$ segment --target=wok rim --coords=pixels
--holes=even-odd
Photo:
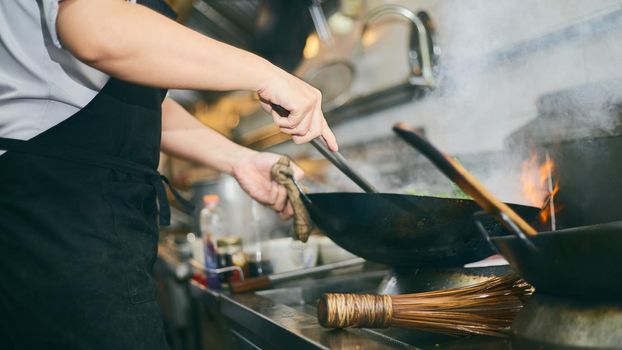
[[[401,262],[394,261],[388,262],[386,258],[370,258],[371,255],[360,249],[353,249],[353,246],[349,244],[343,244],[342,239],[343,235],[335,233],[329,230],[323,230],[325,235],[331,239],[340,247],[358,256],[363,257],[368,260],[395,267],[408,267],[443,266],[450,267],[462,265],[480,260],[494,254],[495,250],[494,246],[487,241],[483,235],[472,234],[474,240],[479,236],[478,240],[481,241],[482,246],[487,246],[490,252],[484,255],[477,252],[482,249],[471,248],[471,255],[476,257],[467,258],[465,253],[456,254],[439,259],[435,259],[421,258],[417,261]],[[469,198],[453,198],[429,196],[422,196],[409,194],[395,193],[376,193],[354,192],[318,192],[307,194],[311,203],[305,202],[306,207],[320,205],[314,202],[314,198],[325,201],[342,198],[352,201],[359,201],[363,202],[383,199],[388,201],[399,200],[411,200],[427,202],[433,206],[439,205],[440,206],[449,204],[462,206],[466,206],[481,209],[473,199]],[[506,203],[517,210],[538,212],[540,208],[522,204]],[[458,265],[454,260],[463,255]],[[470,221],[474,223],[472,216]]]
[[[387,192],[365,193],[367,192],[316,192],[314,193],[308,193],[305,195],[314,197],[325,196],[333,196],[337,195],[341,196],[362,197],[376,196],[399,197],[411,197],[431,199],[459,201],[467,201],[472,202],[474,199],[466,198],[436,197],[437,196],[424,196],[408,194]]]
[[[573,300],[602,301],[619,301],[622,296],[622,288],[614,283],[604,282],[598,273],[582,274],[582,282],[578,284],[576,272],[587,266],[592,266],[595,271],[607,270],[612,264],[611,260],[620,261],[617,246],[611,244],[612,237],[618,235],[622,238],[622,219],[613,222],[568,228],[563,230],[542,232],[535,236],[529,237],[538,248],[543,248],[536,251],[531,250],[517,237],[512,234],[507,234],[503,236],[490,237],[491,243],[517,273],[536,288],[536,293],[556,297],[569,298]],[[566,253],[568,248],[580,245],[584,247],[577,251],[573,248],[573,255],[569,258]],[[594,247],[605,247],[607,252],[615,251],[614,255],[604,254],[602,250],[595,253]],[[557,272],[561,264],[566,271],[562,272]],[[566,236],[568,241],[553,238]],[[593,245],[585,247],[590,241]],[[560,251],[554,247],[562,247]],[[613,280],[607,277],[607,281]]]
[[[580,226],[562,229],[554,231],[548,231],[538,232],[537,235],[528,237],[528,239],[533,240],[545,239],[544,237],[549,237],[563,235],[576,235],[587,234],[592,235],[611,231],[615,229],[620,231],[622,235],[622,220],[605,223]],[[493,241],[509,241],[518,240],[520,239],[511,233],[507,233],[500,236],[492,236],[489,238]]]
[[[371,193],[361,192],[317,192],[313,193],[308,193],[305,195],[312,197],[333,195],[356,196],[362,197],[375,196],[386,196],[405,197],[409,197],[422,198],[428,200],[438,200],[445,201],[449,200],[457,202],[467,202],[474,203],[475,201],[471,198],[456,198],[448,197],[426,196],[409,194],[386,192]],[[540,208],[531,205],[502,201],[505,204],[513,207],[517,207],[530,208],[540,210]]]

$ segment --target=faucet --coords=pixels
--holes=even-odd
[[[429,20],[428,15],[424,12],[420,12],[418,16],[411,10],[405,7],[393,4],[385,4],[370,10],[363,19],[362,39],[366,32],[377,19],[386,15],[396,15],[401,16],[409,20],[413,26],[412,30],[416,32],[417,40],[411,40],[409,52],[409,61],[411,68],[411,74],[407,81],[412,85],[433,86],[437,83],[434,75],[440,51],[434,40],[432,31],[427,28],[420,17]],[[412,59],[413,55],[418,60],[418,66],[415,65]],[[419,67],[421,71],[419,75]]]

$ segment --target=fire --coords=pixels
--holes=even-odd
[[[555,196],[559,190],[559,184],[553,177],[555,167],[553,162],[547,154],[544,161],[540,164],[540,157],[533,152],[529,159],[522,163],[521,170],[522,170],[520,180],[522,185],[524,197],[528,203],[534,206],[542,208],[538,218],[542,224],[546,224],[550,222],[552,230],[556,229],[555,215],[563,207],[555,202]]]
[[[528,160],[522,163],[521,168],[521,175],[520,180],[522,185],[523,195],[529,204],[540,208],[544,203],[544,201],[548,193],[546,186],[546,177],[549,169],[552,170],[552,162],[538,165],[539,158],[537,154],[533,153]]]
[[[556,182],[550,196],[543,204],[541,212],[539,214],[539,219],[543,224],[549,222],[552,216],[550,208],[551,202],[549,198],[555,199],[555,196],[559,190],[559,186],[557,182]],[[554,213],[558,213],[563,207],[558,203],[554,202]]]

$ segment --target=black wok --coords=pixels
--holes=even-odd
[[[523,277],[535,287],[538,293],[578,298],[620,300],[622,296],[622,220],[606,224],[579,227],[549,232],[538,232],[531,224],[533,217],[513,208],[516,214],[496,204],[496,198],[462,167],[443,154],[425,139],[408,128],[398,124],[393,129],[397,134],[419,150],[464,191],[477,199],[480,206],[494,217],[496,222],[502,222],[512,235],[499,236],[498,232],[490,231],[490,221],[482,219],[483,215],[476,215],[476,225],[482,232],[483,236],[488,237],[498,250]]]
[[[585,299],[622,300],[622,220],[610,223],[572,228],[549,232],[540,232],[535,236],[527,238],[534,245],[531,247],[515,235],[491,236],[490,240],[501,254],[505,257],[521,276],[535,287],[538,293],[552,295]]]
[[[482,259],[495,253],[492,248],[478,230],[473,220],[473,214],[481,209],[471,200],[442,198],[395,194],[371,193],[318,193],[305,195],[305,204],[314,222],[326,235],[343,248],[366,259],[396,267],[456,267]],[[537,208],[511,204],[512,208],[525,218],[534,218],[538,212]],[[499,231],[499,223],[492,221],[486,224],[486,228],[494,232]]]

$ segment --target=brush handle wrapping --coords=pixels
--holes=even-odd
[[[356,294],[326,293],[320,298],[318,306],[318,320],[323,327],[332,328],[361,327],[372,328],[390,328],[393,314],[392,301],[390,295]]]

